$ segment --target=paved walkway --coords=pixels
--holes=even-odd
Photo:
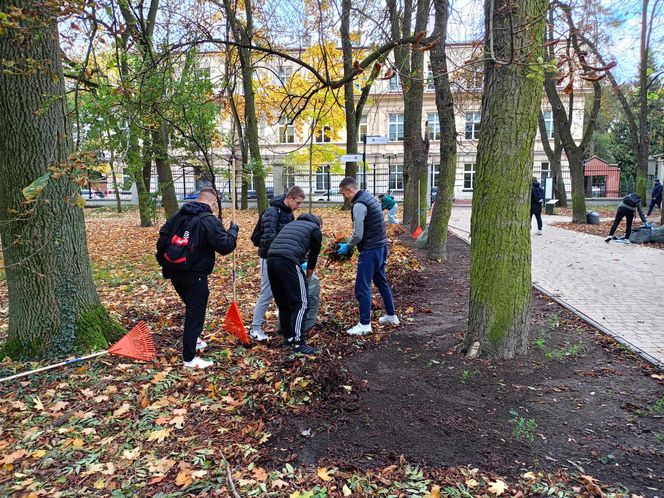
[[[664,271],[664,251],[644,246],[606,243],[599,237],[548,225],[552,222],[568,221],[564,217],[543,216],[544,224],[543,236],[532,234],[532,279],[535,286],[574,311],[603,331],[613,336],[652,362],[664,367]],[[469,240],[471,208],[457,207],[451,212],[450,230],[465,240]]]

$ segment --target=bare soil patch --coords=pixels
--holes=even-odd
[[[425,268],[395,290],[397,304],[403,308],[417,306],[421,312],[411,315],[400,328],[379,335],[375,345],[340,362],[343,376],[350,375],[353,396],[331,397],[297,415],[290,414],[273,423],[265,464],[278,466],[289,460],[308,465],[337,465],[363,469],[398,462],[401,455],[428,468],[475,466],[515,479],[527,469],[591,475],[605,483],[616,483],[645,496],[661,496],[664,489],[664,384],[661,373],[538,292],[533,292],[531,347],[528,356],[512,361],[467,360],[457,349],[466,328],[468,294],[469,248],[453,236],[449,243],[448,263],[425,262],[424,252],[417,252]]]

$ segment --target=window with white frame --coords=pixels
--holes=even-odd
[[[404,187],[403,165],[398,164],[390,165],[388,187],[390,191],[403,191]]]
[[[388,135],[389,141],[403,141],[404,137],[404,114],[389,114]]]
[[[437,188],[438,186],[438,182],[440,174],[440,166],[439,162],[437,163],[432,163],[431,172],[431,188]]]
[[[553,137],[554,126],[553,123],[553,116],[552,111],[543,111],[543,116],[546,132],[546,134],[547,138],[552,139]]]
[[[316,180],[316,191],[325,192],[330,189],[330,165],[325,165],[320,167],[316,173],[315,182]]]
[[[292,66],[278,66],[276,69],[275,81],[274,83],[279,86],[286,86],[292,74],[293,70]]]
[[[480,127],[481,116],[481,112],[470,112],[466,113],[465,132],[465,138],[469,140],[475,140],[479,139]]]
[[[551,172],[550,163],[548,162],[542,162],[541,165],[540,177],[540,181],[543,183],[545,178],[547,178],[551,176]]]
[[[364,142],[364,138],[367,134],[368,130],[368,117],[365,113],[361,117],[358,130],[358,139],[360,142]]]
[[[427,131],[429,140],[440,140],[440,130],[439,115],[436,113],[427,113]]]
[[[286,117],[282,117],[279,121],[279,142],[283,144],[295,142],[295,130],[293,125],[289,123],[288,119]]]
[[[434,81],[434,77],[432,69],[430,65],[428,67],[426,83],[425,90],[427,91],[431,91],[435,90]]]
[[[471,191],[474,189],[475,173],[475,164],[464,164],[464,180],[463,191]]]
[[[331,143],[332,132],[331,127],[327,125],[320,125],[316,130],[314,136],[314,143]]]
[[[295,185],[295,174],[293,166],[284,166],[282,174],[283,185],[285,190],[286,190]]]
[[[395,71],[392,77],[390,78],[389,83],[389,91],[392,92],[397,92],[401,90],[400,78],[398,72]]]

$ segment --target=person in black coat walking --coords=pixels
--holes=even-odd
[[[542,230],[543,226],[541,214],[545,196],[544,191],[536,177],[532,177],[531,196],[530,219],[532,223],[532,216],[535,216],[537,223],[537,235],[542,235]]]
[[[263,331],[262,326],[266,312],[273,299],[273,295],[267,271],[267,259],[270,246],[283,227],[294,220],[294,212],[299,209],[305,198],[303,189],[298,186],[293,186],[283,195],[272,199],[269,206],[260,217],[261,236],[258,251],[261,273],[261,284],[260,293],[255,306],[249,334],[252,340],[259,342],[267,340],[268,336]]]
[[[648,211],[646,216],[650,216],[655,206],[657,206],[661,211],[662,207],[662,198],[664,187],[660,182],[660,180],[656,178],[654,181],[654,183],[651,196],[651,200]]]
[[[304,354],[314,354],[317,350],[306,344],[303,332],[303,323],[307,308],[307,280],[312,276],[315,269],[322,244],[322,235],[321,231],[322,221],[318,216],[308,213],[299,215],[298,219],[284,226],[272,243],[268,252],[267,267],[270,284],[274,298],[279,310],[280,330],[284,337],[286,346],[292,347],[293,352]],[[306,262],[306,277],[302,265]]]
[[[224,255],[230,254],[235,249],[239,229],[238,225],[231,223],[227,232],[224,228],[220,220],[211,213],[217,205],[217,192],[211,188],[202,188],[196,201],[184,204],[178,213],[169,219],[160,229],[156,257],[165,278],[170,278],[172,284],[185,306],[185,316],[183,336],[183,358],[185,367],[199,369],[211,366],[214,362],[205,360],[197,356],[197,351],[208,346],[199,337],[203,329],[209,295],[208,278],[215,265],[215,252]]]

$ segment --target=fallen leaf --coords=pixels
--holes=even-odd
[[[32,457],[35,458],[43,458],[47,453],[46,451],[42,449],[43,450],[36,450],[32,453]]]
[[[424,498],[441,498],[441,490],[440,486],[436,485],[434,485],[429,493],[426,494]]]
[[[152,441],[163,442],[166,438],[170,436],[172,429],[170,428],[163,428],[165,429],[161,429],[150,432],[148,436],[148,441]]]
[[[184,488],[190,485],[193,481],[191,474],[191,470],[188,468],[184,468],[177,474],[175,482],[177,486]]]
[[[0,465],[7,465],[12,464],[18,460],[22,459],[26,454],[26,450],[20,449],[9,454],[4,456],[0,461]]]
[[[288,486],[288,484],[287,482],[280,479],[277,479],[272,482],[271,487],[272,489],[276,488],[281,489]]]
[[[352,494],[352,492],[350,488],[345,484],[344,485],[342,489],[342,492],[344,496],[351,496]],[[433,496],[430,498],[439,498],[440,495],[437,496],[439,497],[433,497]]]
[[[40,399],[37,397],[33,397],[32,399],[34,406],[35,409],[40,411],[44,411],[44,406]]]
[[[264,468],[260,467],[254,469],[253,474],[255,479],[259,481],[265,482],[268,478],[268,474]]]
[[[131,450],[124,450],[122,454],[122,458],[128,460],[132,461],[136,459],[140,455],[141,451],[140,447],[137,447]]]
[[[319,467],[317,472],[317,476],[322,480],[325,481],[329,481],[333,478],[328,475],[328,469],[324,467]]]
[[[184,425],[184,417],[183,415],[179,415],[174,417],[168,423],[171,425],[176,425],[174,426],[178,429],[182,429]]]
[[[49,406],[51,412],[57,412],[61,411],[66,407],[68,403],[64,401],[59,401]]]
[[[489,484],[488,491],[491,493],[497,496],[499,496],[503,494],[507,488],[507,485],[501,480],[496,480],[496,481]]]
[[[119,417],[124,414],[129,412],[131,408],[131,404],[125,402],[117,409],[113,412],[113,417]]]

